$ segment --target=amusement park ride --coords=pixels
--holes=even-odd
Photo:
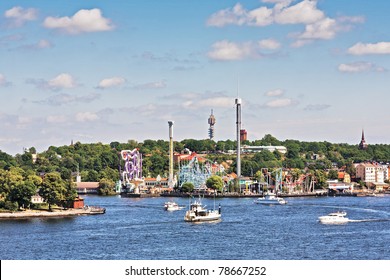
[[[193,184],[196,189],[200,189],[205,188],[205,183],[208,178],[212,175],[212,164],[210,161],[206,161],[203,165],[199,162],[197,157],[193,157],[190,161],[182,163],[179,167],[179,186],[181,187],[184,183],[189,182]]]
[[[121,150],[121,157],[124,162],[124,170],[121,174],[121,193],[130,193],[139,194],[142,186],[144,186],[144,179],[142,176],[142,155],[137,148],[132,150]],[[193,157],[190,161],[183,161],[179,167],[178,178],[179,176],[178,184],[180,188],[184,182],[190,182],[194,185],[196,189],[200,189],[205,186],[205,182],[212,174],[212,162],[208,161],[200,164],[197,157]]]
[[[274,189],[275,193],[284,192],[289,194],[296,193],[312,193],[316,190],[314,187],[317,181],[314,175],[310,174],[302,174],[298,176],[295,180],[291,174],[284,174],[283,169],[281,168],[276,169],[273,171],[268,171],[268,168],[263,168],[261,171],[265,178],[258,183],[264,190],[264,187]]]
[[[138,148],[131,150],[121,150],[121,157],[125,162],[124,166],[124,170],[121,175],[122,179],[122,187],[124,192],[140,193],[138,192],[140,191],[139,187],[144,181],[142,178],[142,154],[140,154]]]

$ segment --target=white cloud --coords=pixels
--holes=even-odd
[[[228,40],[222,40],[224,41],[219,41],[213,44],[212,47],[213,49],[208,53],[208,57],[215,60],[239,60],[249,58],[261,58],[258,47],[257,49],[252,42],[237,43],[226,41]]]
[[[234,99],[230,97],[226,97],[220,96],[221,97],[216,97],[208,98],[201,100],[194,105],[198,108],[208,107],[219,108],[232,108],[234,105]]]
[[[272,24],[274,21],[273,14],[273,10],[266,7],[260,7],[258,8],[253,10],[245,13],[246,17],[245,21],[247,25],[254,26],[266,26]],[[241,20],[242,22],[245,20]]]
[[[265,1],[268,3],[273,3],[276,5],[271,9],[264,6],[249,11],[243,8],[241,4],[236,4],[233,8],[229,8],[216,12],[208,19],[207,24],[210,26],[222,27],[230,24],[235,25],[264,26],[276,23],[279,24],[306,24],[313,23],[324,18],[324,13],[317,8],[317,1],[304,0],[290,7],[291,1]]]
[[[276,90],[272,90],[265,93],[265,95],[270,97],[281,96],[285,93],[284,92],[282,89],[274,89]]]
[[[277,40],[271,39],[265,39],[258,42],[260,48],[262,49],[266,49],[273,50],[277,49],[281,47],[281,45]]]
[[[297,37],[300,39],[322,39],[326,40],[333,39],[337,33],[339,29],[338,24],[337,26],[336,20],[329,18],[325,18],[321,20],[307,25],[306,24],[305,31]]]
[[[283,98],[281,99],[277,99],[270,101],[265,104],[266,107],[273,108],[278,108],[287,107],[293,105],[293,103],[292,99],[288,98]]]
[[[207,54],[210,59],[224,61],[234,60],[253,59],[259,59],[264,57],[265,55],[261,50],[275,50],[281,47],[279,42],[273,39],[265,39],[257,42],[250,41],[246,42],[239,43],[231,42],[227,40],[224,40],[216,42],[212,45],[212,50]]]
[[[261,2],[266,3],[273,3],[276,4],[274,3],[278,4],[276,3],[282,4],[287,6],[294,0],[261,0]]]
[[[52,46],[52,44],[47,40],[42,39],[42,40],[39,41],[36,45],[36,46],[38,49],[42,49],[51,48]]]
[[[99,119],[99,118],[95,113],[89,112],[81,112],[77,113],[75,117],[76,117],[76,121],[80,122],[84,122],[95,121]]]
[[[211,26],[222,27],[229,24],[238,25],[243,25],[247,23],[248,19],[248,13],[247,11],[243,9],[242,5],[238,3],[232,8],[225,9],[217,12],[210,17],[207,22],[207,25]]]
[[[210,16],[207,22],[208,26],[223,27],[227,25],[250,26],[265,26],[273,24],[279,24],[283,25],[292,24],[301,24],[305,25],[305,30],[292,36],[298,40],[291,45],[296,48],[303,46],[317,40],[326,40],[333,39],[340,31],[349,31],[355,24],[364,22],[364,17],[358,16],[348,17],[350,16],[344,16],[334,19],[326,16],[324,12],[317,7],[317,1],[313,0],[304,0],[294,4],[292,0],[265,0],[264,3],[271,3],[275,5],[271,8],[264,6],[256,8],[252,10],[246,10],[241,4],[237,4],[232,8],[228,8],[217,12]]]
[[[281,24],[311,24],[323,19],[325,16],[323,12],[317,8],[317,1],[303,0],[305,1],[300,2],[295,5],[288,7],[281,7],[275,6],[274,12],[275,16],[275,22]]]
[[[41,100],[32,101],[32,103],[41,104],[46,104],[52,106],[59,106],[69,104],[86,103],[90,103],[100,98],[100,94],[93,93],[88,95],[73,95],[67,94],[61,93],[63,94],[58,94],[50,96],[48,98]]]
[[[307,24],[304,31],[300,33],[296,34],[290,34],[291,37],[297,38],[297,40],[290,45],[293,47],[297,48],[311,43],[315,40],[329,40],[335,38],[336,35],[341,32],[346,32],[350,30],[354,27],[353,24],[361,23],[365,21],[365,18],[359,16],[353,17],[349,17],[345,16],[334,19],[327,17],[310,24]]]
[[[108,78],[104,79],[99,82],[98,88],[103,89],[119,86],[125,83],[126,80],[124,78],[120,77],[111,77],[113,78]]]
[[[94,8],[96,9],[86,10],[84,9],[80,10],[71,17],[47,17],[44,22],[44,27],[51,29],[58,29],[70,34],[77,34],[89,32],[93,32],[108,31],[113,29],[114,27],[111,20],[103,17],[100,9]]]
[[[47,88],[51,89],[52,90],[57,90],[67,88],[73,88],[77,86],[77,84],[75,80],[70,74],[66,73],[61,73],[63,74],[60,74],[56,77],[46,83]]]
[[[163,96],[164,100],[175,100],[175,102],[180,103],[182,108],[186,110],[194,110],[198,111],[200,109],[213,107],[216,108],[234,108],[234,97],[227,96],[223,93],[219,92],[207,92],[203,94],[190,92],[189,93],[175,94],[167,96]]]
[[[313,42],[315,40],[307,39],[299,39],[301,40],[297,40],[291,44],[291,47],[295,48],[299,48],[309,44]]]
[[[386,70],[382,67],[376,66],[375,64],[368,62],[355,62],[351,63],[341,64],[338,66],[338,70],[341,72],[355,73],[364,72],[371,72],[369,71],[376,72],[385,72]]]
[[[162,89],[167,87],[167,85],[165,81],[157,81],[155,82],[151,82],[143,84],[136,85],[132,88],[139,90],[150,89]]]
[[[331,105],[325,104],[309,104],[311,105],[307,105],[304,109],[306,111],[322,111],[327,109],[331,107]]]
[[[355,55],[380,54],[390,54],[390,42],[385,42],[371,43],[365,44],[360,42],[349,48],[347,52],[350,54]]]
[[[47,117],[46,120],[49,123],[63,123],[67,121],[67,120],[66,116],[62,115],[51,115]]]
[[[20,26],[24,24],[25,22],[30,21],[36,20],[37,18],[38,11],[36,9],[32,8],[25,9],[19,6],[10,9],[5,12],[4,15],[7,18],[13,21],[14,26]]]
[[[4,87],[10,85],[10,83],[9,83],[4,75],[0,73],[0,87]]]

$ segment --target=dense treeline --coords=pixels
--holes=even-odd
[[[120,151],[138,148],[143,156],[143,176],[147,177],[166,176],[168,168],[168,158],[169,142],[162,140],[147,140],[140,142],[130,140],[126,143],[112,142],[108,144],[97,143],[93,144],[83,144],[78,142],[73,145],[56,147],[52,146],[42,153],[38,153],[34,164],[33,158],[36,153],[35,147],[28,149],[22,154],[18,154],[14,157],[0,151],[0,168],[7,171],[12,167],[19,167],[26,171],[34,171],[36,175],[52,172],[58,172],[65,181],[79,170],[83,181],[98,181],[105,178],[115,181],[119,180],[119,172],[124,164],[120,157]],[[377,144],[368,146],[367,150],[359,150],[358,145],[340,144],[334,144],[327,142],[303,142],[295,140],[280,141],[271,135],[265,135],[262,140],[246,141],[242,144],[257,146],[285,146],[288,152],[283,155],[277,151],[273,152],[265,151],[259,153],[242,155],[242,175],[249,176],[262,168],[274,168],[278,167],[304,169],[330,169],[335,166],[340,167],[345,166],[353,162],[373,161],[380,162],[390,162],[390,145]],[[221,163],[225,161],[232,163],[229,171],[235,171],[235,154],[236,142],[231,140],[222,141],[185,139],[179,142],[174,142],[174,148],[176,152],[181,152],[185,149],[198,153],[207,154],[208,159]]]
[[[79,170],[83,181],[101,181],[103,185],[111,185],[120,178],[120,171],[124,164],[120,156],[120,150],[132,150],[137,147],[143,156],[143,177],[167,176],[169,142],[162,140],[148,140],[141,142],[130,140],[126,143],[112,142],[108,144],[97,143],[91,144],[83,144],[78,142],[73,145],[56,147],[52,146],[43,152],[37,153],[34,147],[25,150],[23,154],[12,156],[0,151],[0,200],[1,204],[8,203],[8,208],[30,206],[27,197],[39,190],[50,204],[66,204],[75,194],[71,190],[72,182]],[[295,140],[280,141],[271,135],[265,135],[262,140],[244,141],[243,145],[262,146],[284,146],[288,149],[285,155],[277,151],[271,152],[265,150],[260,153],[242,154],[242,175],[258,177],[260,169],[265,168],[273,169],[282,167],[290,169],[292,174],[302,172],[311,172],[324,183],[327,178],[337,178],[337,167],[346,166],[347,171],[353,175],[354,169],[352,163],[365,161],[390,162],[390,145],[377,144],[368,146],[367,150],[359,150],[358,145],[340,144],[334,144],[327,142],[303,142]],[[236,171],[234,151],[236,147],[236,142],[231,140],[219,141],[186,139],[179,142],[174,142],[174,149],[177,153],[185,150],[204,154],[211,161],[225,164],[228,173]],[[51,178],[51,186],[45,186],[43,178]],[[109,184],[103,180],[110,180]]]

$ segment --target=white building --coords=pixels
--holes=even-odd
[[[34,195],[31,197],[31,203],[38,204],[44,203],[44,199],[38,194]]]
[[[287,148],[283,146],[254,146],[244,145],[242,146],[242,150],[245,154],[245,152],[250,153],[256,152],[260,152],[264,150],[267,150],[271,152],[274,152],[275,150],[283,154],[287,153]]]
[[[347,191],[352,192],[354,188],[352,183],[339,182],[338,180],[329,180],[327,181],[328,187],[329,191],[330,190],[342,192],[346,192]]]
[[[381,165],[369,163],[361,163],[356,166],[356,177],[367,183],[384,183],[385,177],[385,168]]]

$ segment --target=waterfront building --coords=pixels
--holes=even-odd
[[[351,178],[350,174],[347,173],[343,171],[342,172],[338,172],[338,180],[343,182],[346,183],[351,183]]]
[[[79,194],[96,194],[98,193],[97,189],[98,191],[99,182],[76,182],[76,192]]]
[[[384,183],[385,177],[384,178],[385,172],[385,168],[381,165],[374,163],[361,163],[356,166],[356,177],[366,183]]]
[[[73,202],[73,208],[78,209],[80,209],[84,207],[85,206],[84,203],[84,199],[80,197],[77,197]]]
[[[35,204],[39,204],[44,203],[44,199],[38,194],[34,195],[31,198],[31,203]]]
[[[287,148],[283,146],[255,146],[243,145],[242,147],[242,151],[245,153],[253,153],[260,152],[264,150],[267,150],[271,152],[274,152],[275,150],[283,154],[287,153]]]
[[[162,178],[159,176],[155,177],[157,178],[146,178],[144,179],[145,185],[146,187],[151,188],[168,188],[168,178]]]
[[[354,188],[353,187],[353,183],[339,182],[341,181],[335,180],[328,180],[327,182],[328,186],[328,190],[331,192],[342,193],[349,192],[353,192]]]

